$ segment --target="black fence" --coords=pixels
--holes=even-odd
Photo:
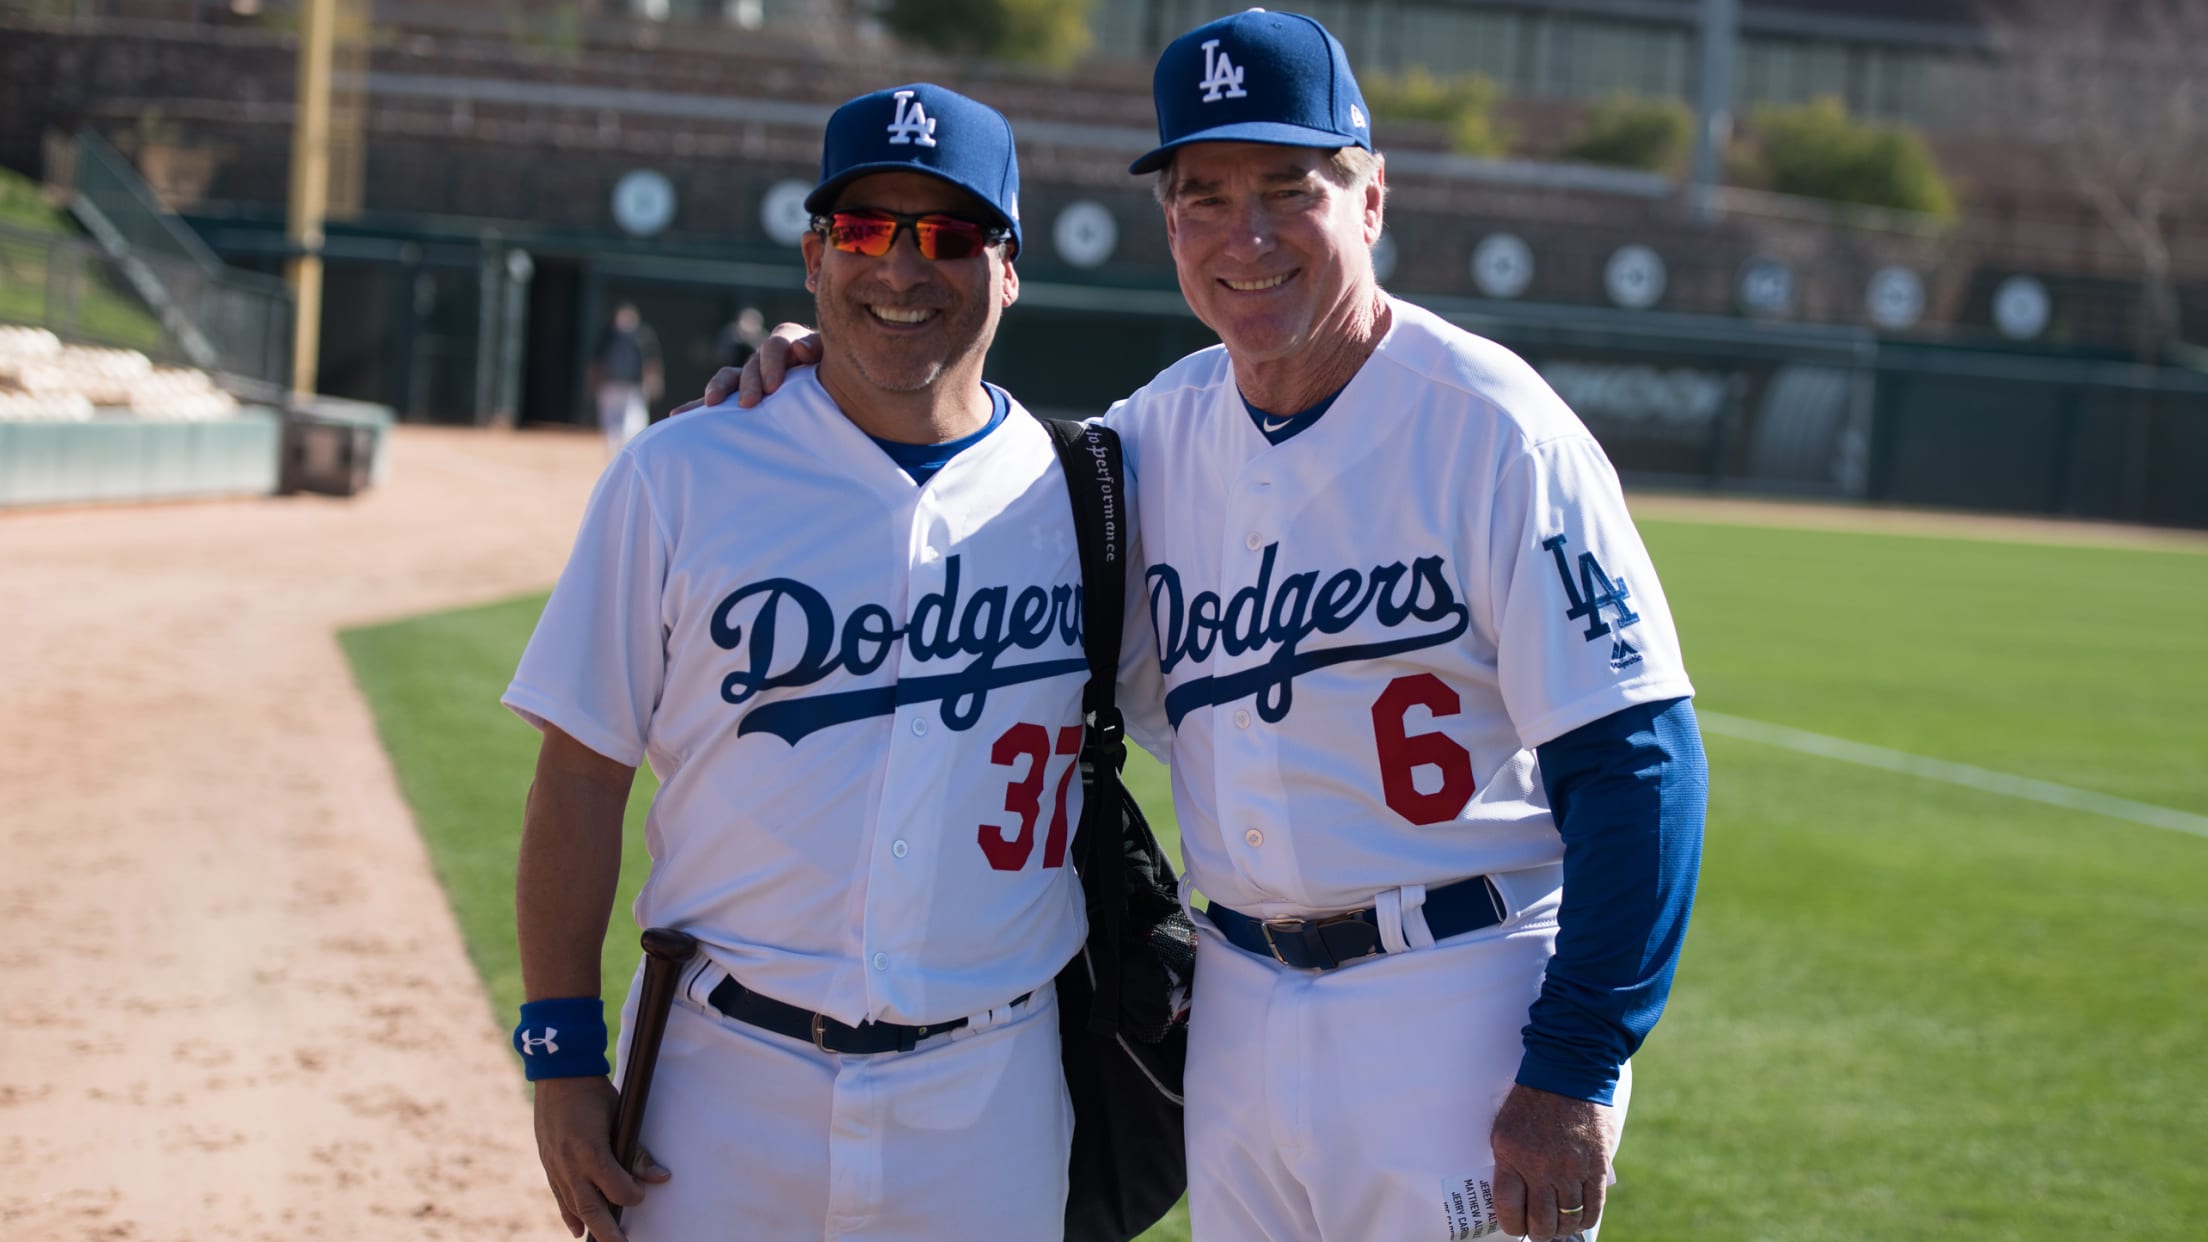
[[[1867,493],[1869,499],[1915,505],[2022,512],[2208,528],[2208,375],[2165,368],[1891,348],[1881,351]]]
[[[1628,481],[1672,488],[1775,494],[2208,528],[2208,372],[2096,360],[1891,342],[1859,329],[1764,324],[1702,316],[1629,315],[1596,309],[1462,303],[1436,309],[1526,355],[1591,428]]]

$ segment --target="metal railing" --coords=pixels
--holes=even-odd
[[[80,238],[0,226],[0,321],[47,328],[66,340],[140,350],[157,361],[178,364],[192,361],[139,297],[118,263],[95,244]]]
[[[128,161],[89,128],[79,132],[75,143],[73,213],[105,254],[107,272],[135,294],[184,361],[207,370],[277,387],[289,384],[290,338],[294,312],[292,295],[281,279],[227,267],[186,224],[161,205]]]

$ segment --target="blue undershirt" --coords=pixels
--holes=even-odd
[[[991,416],[985,426],[973,433],[955,440],[931,444],[910,444],[869,436],[918,485],[925,485],[931,477],[961,452],[979,442],[1003,423],[1008,413],[1008,398],[1003,390],[985,382],[983,386],[990,396],[992,404]]]
[[[1276,445],[1310,427],[1323,415],[1339,396],[1342,390],[1338,388],[1315,404],[1293,414],[1281,416],[1259,409],[1244,396],[1242,400],[1253,422],[1269,442]]]
[[[1696,887],[1707,799],[1708,771],[1691,703],[1683,698],[1632,706],[1562,735],[1536,749],[1543,784],[1565,845],[1563,895],[1556,949],[1524,1033],[1525,1050],[1516,1082],[1569,1097],[1611,1103],[1621,1068],[1655,1024],[1668,997]]]

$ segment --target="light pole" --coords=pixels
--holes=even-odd
[[[286,275],[295,300],[292,372],[294,393],[303,396],[316,392],[322,283],[322,251],[328,199],[332,67],[334,39],[334,0],[300,0],[301,29],[299,37],[298,84],[287,219],[287,238],[291,252]]]
[[[1700,11],[1700,94],[1699,123],[1690,194],[1691,209],[1698,220],[1713,221],[1721,214],[1718,198],[1724,156],[1730,142],[1732,127],[1733,70],[1737,44],[1738,0],[1702,0]]]

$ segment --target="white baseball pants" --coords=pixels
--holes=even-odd
[[[1528,1011],[1538,993],[1556,935],[1554,905],[1499,927],[1317,973],[1294,969],[1230,946],[1202,917],[1186,1088],[1192,1236],[1205,1242],[1453,1242],[1501,1235],[1479,1186],[1493,1180],[1492,1123],[1519,1066]],[[1630,1092],[1629,1075],[1618,1091],[1616,1122],[1621,1128]]]
[[[1072,1115],[1061,1067],[1054,988],[1047,984],[1022,1005],[991,1010],[960,1030],[926,1039],[909,1053],[841,1056],[729,1018],[697,1002],[726,974],[710,967],[676,998],[642,1124],[643,1145],[674,1177],[624,1213],[623,1229],[634,1242],[787,1242],[853,1239],[941,1242],[1054,1240],[1062,1236]],[[631,985],[618,1064],[623,1066],[638,987]]]
[[[606,382],[599,385],[596,395],[600,427],[609,451],[616,453],[649,424],[649,408],[642,384],[619,382]]]

